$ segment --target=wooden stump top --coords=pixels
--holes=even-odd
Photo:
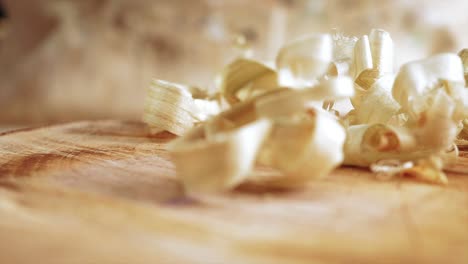
[[[325,179],[312,182],[300,190],[286,190],[268,187],[256,182],[247,183],[224,195],[199,198],[187,197],[176,177],[175,169],[164,145],[175,137],[167,132],[151,137],[143,123],[116,121],[77,122],[33,129],[26,129],[0,134],[0,263],[214,263],[468,263],[468,176],[460,174],[449,174],[449,186],[440,186],[418,182],[411,179],[396,179],[385,182],[379,181],[365,169],[341,168]]]

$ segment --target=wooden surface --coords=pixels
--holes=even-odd
[[[84,122],[4,133],[0,137],[0,263],[286,263],[468,263],[468,176],[449,174],[450,184],[446,187],[422,183],[407,179],[397,179],[387,182],[377,181],[368,171],[349,168],[339,169],[326,179],[313,182],[301,190],[289,190],[275,189],[252,181],[223,196],[196,198],[186,197],[178,181],[169,154],[164,150],[165,144],[174,137],[166,132],[149,138],[145,126],[135,122],[102,121],[98,122]]]

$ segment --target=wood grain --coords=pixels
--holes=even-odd
[[[468,177],[460,174],[449,174],[450,184],[446,187],[416,182],[410,179],[397,179],[387,182],[377,181],[368,171],[342,167],[326,179],[313,182],[299,190],[286,190],[270,187],[255,181],[248,183],[225,195],[197,198],[187,197],[177,179],[174,168],[164,145],[175,136],[165,133],[150,137],[145,126],[139,122],[99,121],[75,123],[10,132],[0,135],[0,263],[262,263],[468,263]]]

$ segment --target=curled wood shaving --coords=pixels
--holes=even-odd
[[[377,123],[385,124],[389,123],[392,118],[399,112],[400,106],[393,98],[391,94],[394,76],[390,74],[383,76],[369,85],[364,85],[356,80],[356,94],[353,99],[353,103],[356,107],[354,112],[356,117],[355,124],[379,124]],[[366,89],[360,88],[364,86]]]
[[[201,122],[205,120],[209,117],[219,112],[219,107],[217,102],[193,98],[189,87],[182,85],[159,80],[155,80],[150,87],[147,94],[145,106],[145,110],[143,116],[143,121],[147,123],[151,129],[153,134],[165,130],[177,135],[183,135],[193,127],[195,123]]]
[[[373,29],[369,36],[370,47],[372,55],[373,68],[384,74],[393,72],[393,56],[394,58],[393,49],[393,42],[391,38],[389,33],[383,30],[379,29]]]
[[[352,100],[353,105],[357,111],[359,124],[368,122],[375,123],[381,122],[386,123],[385,119],[390,119],[389,115],[393,115],[399,109],[398,104],[390,97],[391,87],[393,83],[393,42],[388,32],[378,29],[373,29],[369,36],[366,35],[360,38],[356,44],[355,48],[353,69],[357,95]],[[370,109],[368,107],[376,105],[384,105],[380,112],[376,114],[372,114],[374,118],[369,121],[368,118]],[[367,100],[370,98],[372,102],[368,102],[364,107],[359,106],[363,98]],[[380,113],[387,113],[385,117],[380,118]]]
[[[367,35],[364,35],[356,42],[354,50],[353,70],[354,74],[354,79],[358,78],[359,75],[364,71],[372,69],[373,67],[372,53],[371,52],[370,43]]]
[[[179,178],[182,180],[187,191],[193,193],[222,191],[234,187],[243,181],[251,171],[252,167],[255,163],[257,154],[271,127],[271,122],[263,118],[246,124],[237,124],[226,131],[207,133],[203,129],[199,128],[188,135],[172,143],[169,149],[172,154]]]
[[[411,62],[402,66],[395,80],[392,92],[394,98],[401,106],[403,110],[411,116],[416,118],[418,114],[425,110],[432,91],[436,89],[443,88],[457,90],[464,86],[463,66],[460,58],[454,54],[447,53],[438,55],[425,59],[419,61]],[[465,99],[463,98],[453,98],[458,101]]]
[[[282,186],[300,186],[312,179],[324,177],[341,164],[368,167],[381,179],[390,179],[396,176],[408,176],[433,183],[446,184],[448,180],[442,169],[456,161],[458,149],[455,143],[468,142],[468,97],[465,81],[467,70],[467,53],[464,49],[459,55],[446,53],[406,64],[395,74],[393,61],[394,53],[393,42],[388,32],[376,28],[367,35],[359,37],[346,37],[341,34],[318,34],[303,38],[285,45],[278,54],[275,68],[251,59],[239,58],[225,67],[217,83],[217,95],[229,103],[229,108],[220,113],[220,106],[201,90],[156,80],[148,93],[144,119],[155,131],[167,130],[182,137],[170,144],[169,149],[172,153],[179,177],[188,191],[193,193],[226,191],[248,180],[256,164],[268,166],[283,174],[273,181]],[[354,108],[346,115],[341,115],[334,107],[336,100],[350,100]]]
[[[425,153],[413,153],[414,148],[416,145],[415,138],[408,129],[378,124],[370,125],[364,124],[366,125],[356,125],[348,127],[347,132],[347,138],[344,147],[345,159],[343,163],[347,165],[368,166],[381,160],[397,159],[410,160],[415,157],[419,157]],[[402,157],[402,153],[406,152],[406,157]]]
[[[309,87],[316,84],[316,80],[321,77],[327,72],[333,57],[333,44],[331,36],[327,34],[317,34],[292,42],[281,49],[276,59],[276,66],[278,70],[279,79],[278,80],[280,86],[295,88],[300,88]]]
[[[259,160],[260,163],[276,168],[291,176],[286,178],[285,177],[283,186],[294,186],[308,181],[311,179],[323,177],[327,175],[343,161],[343,154],[342,150],[346,135],[345,130],[332,115],[315,112],[313,118],[299,118],[281,119],[276,121],[271,134],[266,144],[261,153]]]
[[[465,82],[468,86],[468,49],[463,49],[463,50],[459,52],[459,55],[462,60],[464,66],[464,70]]]
[[[236,60],[228,65],[224,69],[221,77],[222,81],[221,86],[221,92],[228,103],[232,105],[260,94],[264,92],[278,87],[277,80],[277,75],[274,70],[259,62],[252,60],[242,58]]]
[[[423,148],[428,148],[436,151],[440,151],[448,148],[452,144],[456,137],[457,133],[457,128],[456,124],[452,119],[453,113],[455,108],[453,100],[444,92],[446,91],[439,90],[434,97],[432,104],[422,117],[422,119],[418,127],[414,129],[415,136],[418,141],[418,144]]]

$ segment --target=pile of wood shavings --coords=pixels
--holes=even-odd
[[[340,165],[350,165],[368,167],[380,177],[387,179],[397,175],[404,175],[435,183],[447,184],[447,178],[442,169],[455,161],[458,155],[457,142],[464,142],[468,137],[468,97],[465,80],[468,72],[468,58],[466,49],[457,54],[446,53],[405,64],[395,73],[393,63],[394,49],[390,33],[375,28],[367,35],[351,38],[336,34],[316,34],[299,39],[284,46],[278,54],[274,66],[247,58],[239,58],[225,67],[216,82],[216,90],[209,94],[200,89],[158,80],[153,82],[146,101],[144,119],[154,133],[165,130],[181,136],[169,145],[180,178],[189,192],[217,192],[231,189],[243,182],[250,176],[255,165],[260,164],[276,169],[283,175],[274,182],[286,187],[300,186],[313,179],[323,177]],[[339,100],[350,100],[353,110],[341,114],[333,104]]]

